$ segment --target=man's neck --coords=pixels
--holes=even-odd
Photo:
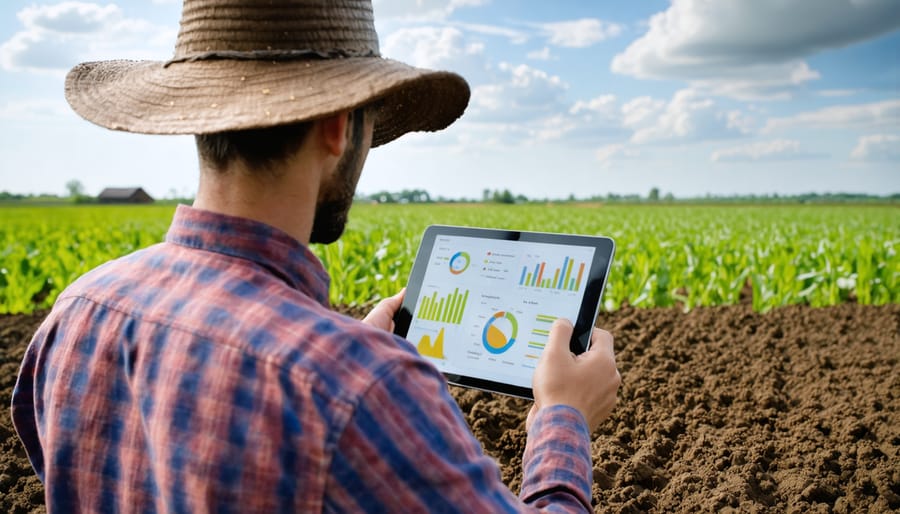
[[[201,209],[259,221],[280,229],[304,244],[309,244],[321,178],[320,172],[298,162],[286,163],[287,168],[272,173],[246,170],[237,165],[223,172],[207,169],[201,169],[199,188],[193,207]]]

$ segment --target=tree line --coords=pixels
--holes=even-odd
[[[659,188],[652,187],[645,196],[636,193],[622,194],[612,192],[581,197],[571,194],[567,198],[531,197],[515,193],[508,189],[483,189],[481,198],[452,198],[439,195],[433,196],[425,189],[406,189],[399,191],[382,191],[371,194],[356,193],[355,201],[363,203],[398,204],[459,203],[525,204],[530,203],[576,203],[580,202],[601,203],[802,203],[889,203],[900,202],[900,192],[882,196],[857,193],[811,193],[788,195],[777,194],[717,195],[707,194],[703,196],[683,197],[676,197],[670,192],[662,193]],[[90,203],[95,199],[85,194],[83,185],[77,179],[66,183],[67,196],[52,194],[20,194],[7,191],[0,191],[0,202],[61,203]],[[177,200],[184,203],[189,203],[194,199],[186,197]],[[176,198],[173,189],[172,198]]]
[[[787,195],[779,194],[716,195],[708,194],[703,196],[675,197],[671,192],[663,193],[655,187],[650,189],[646,196],[634,193],[626,194],[610,193],[579,197],[572,194],[565,198],[533,197],[513,193],[508,189],[484,189],[480,198],[449,198],[441,196],[432,196],[428,191],[421,189],[405,189],[397,192],[383,191],[371,194],[357,194],[355,201],[366,203],[404,204],[433,203],[485,203],[508,204],[545,203],[576,203],[580,202],[599,203],[780,203],[873,203],[886,202],[891,203],[900,201],[900,193],[882,196],[858,193],[811,193]]]

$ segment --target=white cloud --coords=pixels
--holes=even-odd
[[[27,7],[18,12],[18,17],[25,28],[0,45],[0,67],[6,70],[61,73],[81,61],[121,58],[140,59],[157,59],[171,54],[178,27],[161,27],[139,19],[127,18],[119,7],[113,4],[102,6],[97,4],[78,2],[64,2],[59,4]]]
[[[373,8],[375,19],[380,20],[398,19],[406,21],[441,20],[445,18],[461,7],[471,7],[485,4],[488,0],[373,0]]]
[[[475,120],[488,119],[495,121],[518,121],[553,115],[565,110],[564,93],[568,86],[557,76],[551,75],[541,70],[524,65],[514,65],[504,62],[499,64],[495,72],[497,79],[490,83],[474,87],[468,117]]]
[[[586,101],[578,101],[571,105],[566,116],[570,121],[571,128],[565,135],[566,141],[578,146],[584,146],[593,147],[601,143],[623,139],[628,137],[629,131],[623,124],[622,108],[617,97],[611,94],[604,94]]]
[[[587,101],[577,101],[569,110],[570,114],[589,113],[597,113],[605,117],[614,118],[618,118],[618,108],[616,95],[606,94]]]
[[[840,47],[881,35],[900,26],[897,0],[759,0],[751,2],[740,0],[673,0],[668,9],[651,17],[648,32],[614,58],[611,65],[612,71],[641,78],[676,79],[689,81],[693,87],[738,98],[783,98],[795,87],[820,77],[803,59],[824,49]]]
[[[0,107],[0,120],[13,121],[19,121],[51,120],[56,121],[62,118],[74,118],[74,114],[68,106],[63,100],[51,100],[36,99],[30,100],[8,102]]]
[[[852,151],[850,156],[852,160],[865,161],[900,161],[900,135],[894,134],[874,134],[860,137],[856,146]]]
[[[60,33],[86,33],[98,31],[108,24],[121,20],[123,16],[120,8],[113,4],[102,6],[96,4],[77,2],[65,2],[58,4],[26,7],[16,15],[27,28],[41,28]]]
[[[841,97],[854,96],[861,91],[857,89],[828,89],[826,90],[821,90],[816,92],[819,96],[831,98],[836,97]]]
[[[467,32],[475,33],[484,35],[506,37],[512,44],[522,44],[528,41],[529,34],[519,30],[493,25],[465,23],[454,22],[450,24],[455,27],[460,28]]]
[[[492,63],[485,54],[484,44],[476,40],[460,26],[425,26],[402,28],[387,35],[382,46],[383,55],[420,67],[455,71],[466,77],[472,88],[472,96],[464,118],[449,130],[422,140],[423,144],[431,146],[468,145],[481,147],[517,145],[527,141],[544,141],[557,139],[571,130],[575,122],[566,116],[567,106],[563,97],[568,87],[559,77],[524,64]]]
[[[77,63],[78,57],[72,45],[62,45],[60,39],[44,31],[36,30],[16,33],[0,46],[0,67],[9,71],[27,71],[58,73]]]
[[[638,158],[640,154],[638,150],[626,144],[609,144],[601,147],[595,151],[595,157],[604,165],[608,165],[615,160]]]
[[[597,147],[604,144],[629,141],[630,145],[695,141],[744,136],[754,129],[755,122],[742,111],[724,109],[711,98],[691,89],[679,90],[669,101],[647,97],[635,98],[623,104],[615,95],[605,94],[572,102],[566,98],[569,86],[562,78],[530,65],[491,62],[483,42],[479,41],[476,34],[465,31],[466,25],[438,25],[401,28],[388,34],[382,46],[384,55],[421,67],[453,70],[466,77],[472,88],[472,97],[465,116],[458,125],[471,135],[465,143],[480,146],[503,145],[510,146],[555,141],[578,147]],[[449,132],[445,137],[436,137],[424,142],[435,145],[462,144],[462,130]],[[540,51],[543,55],[550,54],[549,46]]]
[[[607,22],[593,18],[585,18],[576,20],[546,23],[535,25],[547,38],[549,44],[562,47],[579,48],[589,47],[601,41],[618,36],[622,33],[622,26],[614,23]]]
[[[711,162],[746,162],[791,160],[821,157],[821,155],[803,151],[799,142],[795,140],[779,139],[775,140],[757,142],[741,146],[718,150],[712,153],[710,157]]]
[[[819,72],[811,69],[805,61],[792,61],[787,63],[775,64],[749,65],[742,67],[736,72],[723,72],[716,76],[698,78],[690,81],[693,88],[707,93],[744,100],[786,100],[791,98],[792,91],[807,82],[821,78]]]
[[[652,125],[663,111],[666,105],[665,101],[652,98],[648,96],[637,97],[624,104],[621,109],[623,117],[622,121],[624,126],[633,130],[638,130]]]
[[[753,121],[738,111],[726,111],[719,109],[713,100],[702,96],[695,91],[687,89],[678,91],[674,94],[672,99],[660,113],[657,108],[658,104],[652,101],[641,100],[637,105],[630,105],[631,110],[628,114],[633,127],[638,127],[630,139],[635,144],[682,141],[692,141],[744,136],[749,133]],[[657,114],[655,121],[649,122]]]
[[[482,43],[467,40],[462,31],[454,27],[445,27],[423,26],[424,27],[404,28],[393,32],[385,37],[381,53],[386,57],[398,60],[419,67],[454,71],[462,75],[471,83],[479,83],[488,79],[486,73],[489,66]]]
[[[540,120],[532,125],[528,131],[528,143],[537,143],[560,140],[573,131],[578,128],[577,122],[571,118],[564,115],[556,115]]]
[[[890,100],[866,104],[833,106],[814,111],[803,112],[792,116],[769,119],[762,132],[768,133],[773,131],[799,127],[818,128],[847,128],[900,127],[900,100]]]
[[[535,60],[541,60],[545,61],[550,60],[554,60],[557,58],[552,55],[549,47],[545,46],[541,50],[537,50],[529,52],[526,55],[527,58]]]
[[[483,43],[474,40],[456,26],[425,26],[399,29],[386,36],[382,49],[385,56],[425,68],[451,70],[459,73],[467,79],[472,87],[472,97],[464,119],[470,122],[494,122],[517,123],[553,116],[567,111],[563,96],[568,87],[561,78],[525,64],[515,65],[503,62],[496,65],[488,60]],[[522,130],[512,129],[512,133],[522,133]]]

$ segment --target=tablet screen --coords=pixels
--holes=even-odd
[[[431,226],[426,233],[414,266],[403,307],[397,317],[397,332],[415,345],[421,355],[435,364],[452,382],[531,398],[532,373],[547,342],[552,323],[559,317],[567,317],[577,326],[570,347],[580,354],[587,346],[599,306],[600,295],[612,254],[612,241],[607,238]]]

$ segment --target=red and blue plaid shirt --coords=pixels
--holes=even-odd
[[[15,427],[44,486],[49,512],[344,512],[348,511],[497,513],[540,507],[572,511],[590,511],[591,479],[590,442],[584,417],[564,405],[541,410],[533,422],[523,460],[525,482],[519,499],[502,484],[497,464],[483,453],[451,396],[442,375],[405,340],[332,311],[327,303],[328,277],[321,264],[307,248],[282,232],[264,224],[180,206],[165,242],[106,264],[82,277],[62,294],[28,348],[13,396],[12,411]]]

